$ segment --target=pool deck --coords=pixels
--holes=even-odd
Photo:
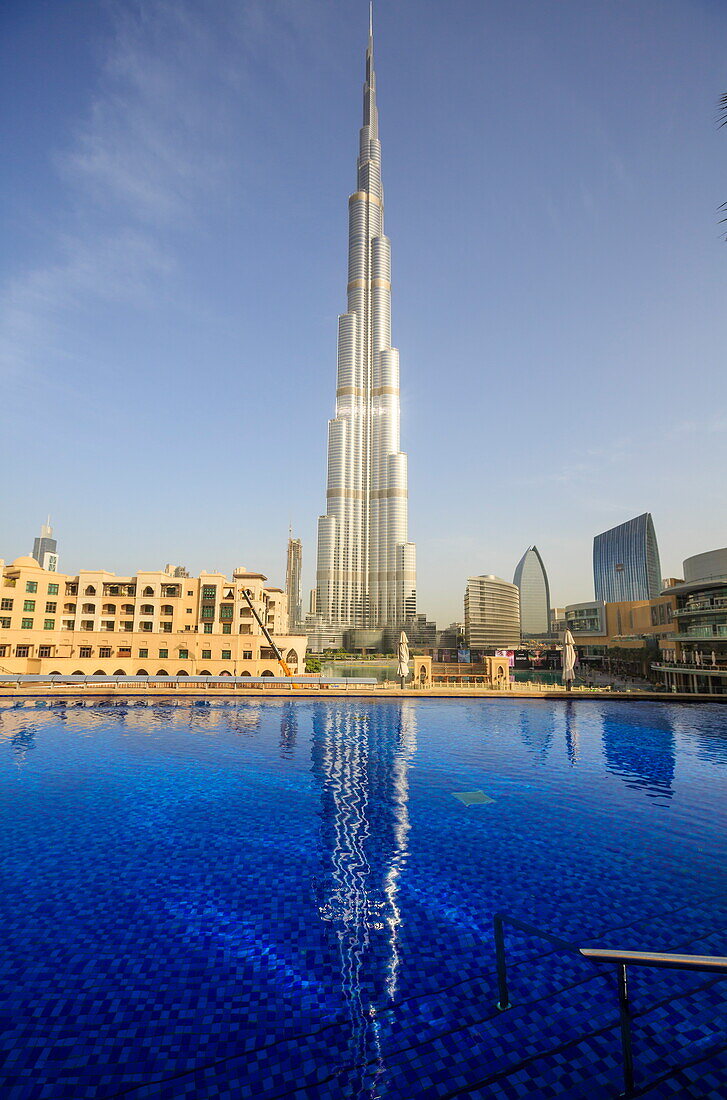
[[[534,700],[565,700],[580,702],[608,700],[629,702],[648,701],[699,703],[727,703],[727,695],[699,693],[672,693],[644,690],[624,691],[576,688],[568,694],[563,688],[544,687],[539,689],[517,685],[501,690],[480,687],[446,686],[439,685],[422,689],[405,689],[392,685],[307,686],[274,684],[269,687],[260,685],[223,687],[216,684],[201,686],[186,685],[182,680],[171,689],[168,682],[158,686],[152,683],[138,684],[109,683],[86,685],[22,684],[17,686],[0,685],[0,699],[31,698],[63,698],[67,697],[156,699],[169,698],[257,698],[362,698],[386,701],[400,699],[470,699],[511,701]]]

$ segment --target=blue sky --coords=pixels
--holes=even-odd
[[[0,14],[2,367],[2,557],[28,553],[40,523],[52,513],[64,571],[104,566],[122,574],[179,561],[194,571],[248,565],[282,583],[288,523],[303,540],[305,584],[313,584],[316,516],[324,510],[326,423],[333,410],[337,314],[345,308],[347,196],[354,186],[367,16],[365,0],[189,0],[130,2],[7,0]],[[665,575],[678,575],[683,557],[727,543],[724,502],[727,441],[727,245],[720,238],[718,205],[727,199],[727,130],[716,129],[717,99],[727,88],[727,6],[720,0],[636,0],[628,4],[582,0],[378,0],[375,21],[387,231],[393,250],[393,339],[401,353],[402,443],[410,462],[410,536],[418,543],[420,608],[444,623],[461,616],[466,576],[491,572],[508,578],[530,542],[541,549],[557,605],[591,597],[592,535],[645,510],[653,512]]]

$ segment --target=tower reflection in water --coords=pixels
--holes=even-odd
[[[395,998],[399,981],[401,918],[399,903],[400,878],[407,860],[409,829],[409,771],[416,749],[416,719],[413,704],[403,701],[397,704],[381,704],[362,714],[353,706],[317,707],[313,722],[313,772],[321,790],[321,871],[317,899],[321,918],[334,929],[340,953],[341,985],[350,1021],[351,1037],[346,1059],[349,1066],[369,1062],[369,1073],[362,1066],[357,1082],[349,1082],[349,1095],[369,1096],[373,1080],[384,1072],[377,1011]]]
[[[283,705],[283,710],[280,727],[280,739],[279,743],[280,751],[280,756],[285,759],[293,756],[298,734],[298,722],[295,704],[286,701]]]
[[[575,766],[579,759],[579,735],[576,716],[573,702],[568,700],[564,705],[565,742],[567,758],[571,767]]]
[[[670,799],[673,793],[672,787],[675,767],[675,743],[673,725],[663,709],[658,713],[629,714],[628,721],[624,721],[616,711],[604,713],[602,735],[604,753],[607,768],[622,779],[631,788],[643,790],[648,797]]]

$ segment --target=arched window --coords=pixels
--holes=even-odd
[[[154,589],[149,586],[144,588],[142,595],[145,597],[153,597],[154,593]]]
[[[173,616],[173,607],[170,605],[162,605],[161,609],[161,615],[166,616]]]
[[[121,609],[122,613],[129,615],[133,615],[134,611],[134,604],[122,604]]]
[[[250,678],[251,677],[251,673],[247,670],[243,670],[240,675],[242,676],[240,677],[246,677]]]
[[[60,676],[63,674],[54,670],[53,672],[49,673],[49,676]]]
[[[116,614],[116,604],[105,604],[102,609],[104,614],[112,615]]]
[[[140,613],[143,615],[153,615],[154,611],[153,605],[143,604],[140,609]]]
[[[188,672],[184,670],[180,670],[176,675],[178,677],[188,677]]]
[[[211,676],[211,673],[207,670],[202,670],[199,674],[199,675],[204,676]]]
[[[95,676],[104,676],[105,674],[104,670],[97,670],[92,674]]]
[[[150,674],[144,669],[139,669],[136,674],[138,676],[147,676]]]
[[[156,674],[157,677],[166,677],[169,675],[166,670],[161,669],[163,670],[158,670]]]
[[[113,675],[116,676],[126,676],[126,674],[124,670],[118,669],[114,671]]]
[[[76,670],[70,675],[77,676],[83,676],[86,674],[80,670]]]
[[[288,653],[286,659],[288,664],[296,664],[297,666],[298,660],[298,656],[295,650],[291,649]]]
[[[273,677],[274,673],[271,671],[266,669],[261,673],[262,677]]]
[[[96,590],[94,586],[90,585],[86,587],[85,592],[86,595],[95,596],[96,594]]]
[[[222,677],[223,676],[230,677],[231,673],[227,670],[223,670],[218,674]]]

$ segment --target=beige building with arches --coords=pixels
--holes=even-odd
[[[139,571],[135,576],[121,577],[103,570],[85,570],[74,576],[44,570],[33,557],[20,557],[8,566],[0,559],[0,670],[17,673],[176,676],[198,675],[282,676],[281,668],[243,593],[247,589],[257,612],[295,675],[305,672],[306,634],[289,634],[285,593],[279,588],[266,586],[266,576],[241,568],[234,571],[231,581],[218,572],[204,572],[194,578],[174,576],[172,571]]]

